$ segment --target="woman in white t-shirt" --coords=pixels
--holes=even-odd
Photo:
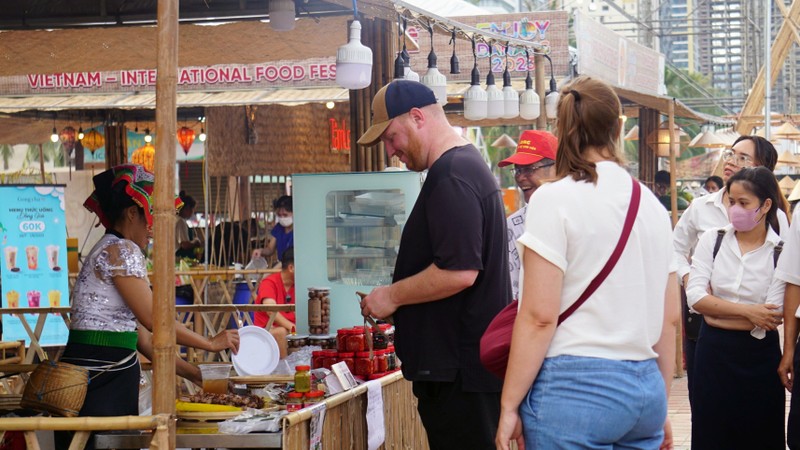
[[[785,283],[774,276],[776,263],[781,249],[777,212],[783,205],[777,180],[771,171],[763,167],[742,169],[731,177],[727,182],[729,226],[708,230],[701,237],[694,254],[686,292],[689,307],[705,316],[705,322],[701,327],[694,359],[692,430],[692,448],[697,450],[710,449],[784,449],[784,423],[785,397],[778,371],[781,355],[777,328],[782,322],[782,311]]]
[[[674,368],[676,327],[678,319],[678,286],[672,257],[671,230],[668,215],[651,191],[641,188],[639,209],[630,236],[617,264],[596,291],[562,325],[557,325],[558,316],[575,302],[608,261],[620,237],[632,194],[632,182],[618,155],[621,107],[618,97],[606,83],[581,76],[562,89],[558,107],[557,134],[560,138],[556,161],[557,181],[539,188],[531,198],[529,211],[536,211],[536,218],[526,218],[526,231],[518,241],[525,246],[522,302],[514,327],[510,357],[501,400],[501,414],[496,441],[497,449],[507,449],[510,440],[524,441],[526,449],[591,448],[599,447],[654,448],[672,443],[667,417],[667,395]]]

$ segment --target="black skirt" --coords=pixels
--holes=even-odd
[[[119,366],[106,371],[91,368],[121,361],[131,354],[133,350],[116,347],[108,347],[73,343],[69,343],[59,361],[61,361],[90,368],[89,373],[90,378],[85,402],[78,416],[110,416],[139,415],[138,407],[140,372],[140,365],[137,356]],[[55,446],[57,450],[67,449],[72,438],[73,432],[57,432],[55,434]],[[86,450],[94,449],[93,436],[86,445]]]
[[[765,338],[760,340],[752,337],[749,331],[734,331],[717,328],[704,323],[701,328],[695,354],[692,393],[692,450],[734,450],[739,449],[784,450],[785,394],[777,370],[781,357],[778,332],[767,332]]]

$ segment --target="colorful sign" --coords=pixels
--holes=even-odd
[[[2,299],[0,303],[4,308],[31,308],[69,306],[69,297],[64,189],[64,185],[2,185],[0,189],[0,197],[3,201],[0,211],[0,243],[3,259],[0,271],[2,278]],[[59,316],[46,321],[39,341],[41,345],[65,345],[67,338],[68,330]],[[23,340],[29,345],[30,339],[19,318],[9,315],[2,315],[3,341]],[[33,327],[38,318],[36,314],[26,315],[27,322]]]
[[[549,46],[555,77],[567,76],[569,72],[569,62],[568,13],[564,11],[538,11],[534,12],[474,16],[452,17],[453,20],[478,29],[533,43]],[[495,73],[502,73],[507,65],[513,78],[525,78],[528,69],[534,70],[534,60],[532,52],[527,59],[524,49],[510,46],[507,59],[505,44],[499,41],[491,45],[476,41],[476,52],[478,64],[484,82],[488,66]],[[434,35],[434,49],[438,58],[438,68],[450,81],[454,80],[469,81],[473,62],[471,43],[463,39],[458,39],[456,43],[456,54],[459,59],[460,74],[449,74],[449,60],[453,50],[449,35],[439,33]],[[427,56],[431,48],[430,34],[426,29],[409,25],[407,35],[412,47],[407,49],[411,55],[412,69],[421,75],[427,71]],[[548,62],[545,71],[549,80],[550,70]],[[497,83],[502,87],[502,79],[496,79]]]
[[[582,13],[576,11],[575,26],[577,46],[580,56],[578,60],[578,73],[596,77],[616,86],[651,95],[663,95],[666,91],[664,84],[665,58],[663,54],[627,39]]]
[[[335,57],[309,59],[298,61],[280,61],[256,64],[226,64],[202,67],[188,67],[178,68],[178,90],[182,92],[195,90],[248,89],[286,87],[334,87],[336,75]],[[93,93],[103,93],[155,91],[157,73],[156,69],[131,69],[129,70],[77,72],[69,73],[40,73],[14,76],[0,77],[3,95],[26,94]]]

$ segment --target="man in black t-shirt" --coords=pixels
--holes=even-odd
[[[476,449],[493,448],[499,414],[501,381],[484,369],[479,361],[479,341],[490,321],[511,300],[504,209],[498,185],[476,148],[454,131],[431,90],[418,82],[396,80],[381,89],[373,100],[373,124],[357,142],[363,146],[382,141],[389,157],[397,156],[413,171],[429,170],[424,185],[404,227],[392,285],[375,288],[361,303],[362,313],[379,318],[394,316],[396,348],[405,378],[411,380],[431,449]]]

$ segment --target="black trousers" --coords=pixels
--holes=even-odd
[[[787,423],[787,445],[792,450],[800,450],[800,381],[795,379],[795,383],[793,381],[790,404],[790,410]],[[794,354],[793,365],[793,374],[795,378],[800,374],[800,346],[796,346]]]
[[[415,381],[412,386],[413,392],[418,400],[418,410],[427,435],[431,450],[495,449],[495,439],[500,412],[500,392],[463,392],[460,377],[452,382]]]

